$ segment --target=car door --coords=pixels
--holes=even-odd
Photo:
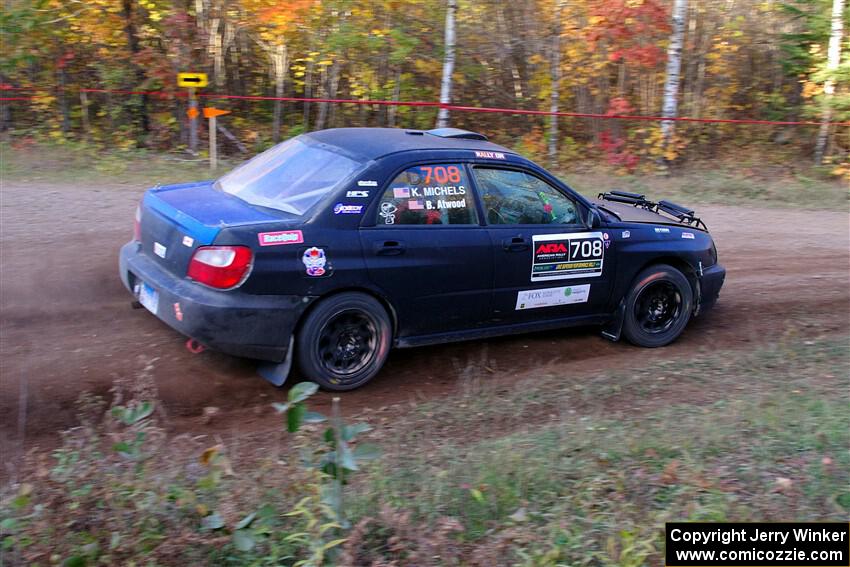
[[[484,166],[473,167],[474,182],[480,197],[491,243],[494,265],[493,320],[504,323],[524,323],[548,319],[559,319],[598,314],[608,309],[615,266],[608,232],[602,228],[590,229],[585,225],[586,207],[576,198],[528,169]]]
[[[361,227],[360,235],[370,280],[387,295],[396,310],[399,324],[397,334],[400,338],[451,332],[473,328],[483,324],[489,314],[493,269],[489,235],[479,221],[479,215],[464,164],[456,162],[438,162],[410,166],[396,174],[373,208],[374,219],[371,226]]]

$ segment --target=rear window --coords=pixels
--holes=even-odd
[[[271,208],[300,216],[336,186],[361,167],[361,163],[323,147],[305,143],[297,138],[293,138],[262,153],[220,178],[216,184],[218,188],[253,205]]]

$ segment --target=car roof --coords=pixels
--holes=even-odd
[[[515,152],[486,140],[483,136],[464,131],[447,129],[430,131],[390,128],[336,128],[312,132],[304,135],[315,141],[337,147],[348,153],[372,160],[394,153],[422,150],[470,150],[491,151],[514,154]]]

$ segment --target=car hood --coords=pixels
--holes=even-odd
[[[606,200],[595,199],[591,201],[606,210],[614,212],[622,221],[627,222],[661,224],[682,225],[674,219],[643,208],[623,203],[619,203]]]

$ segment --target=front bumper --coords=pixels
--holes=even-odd
[[[138,242],[130,242],[121,248],[119,259],[120,278],[126,287],[132,294],[137,283],[143,282],[154,288],[159,298],[156,316],[170,327],[210,348],[232,355],[278,362],[285,360],[295,327],[301,315],[314,298],[289,295],[253,295],[241,293],[237,290],[218,291],[169,273],[151,258],[141,253]]]
[[[707,310],[714,306],[718,298],[720,290],[725,280],[726,270],[721,264],[716,264],[703,270],[700,279],[700,311]]]

